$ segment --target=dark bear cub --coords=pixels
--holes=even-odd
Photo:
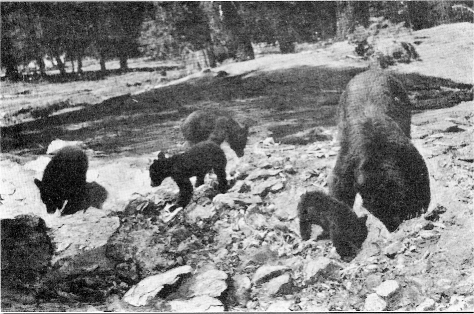
[[[302,195],[297,208],[300,222],[300,233],[303,240],[308,240],[311,235],[311,226],[314,224],[320,225],[324,231],[323,235],[329,235],[332,242],[341,258],[352,258],[357,254],[368,234],[366,224],[367,216],[359,217],[345,204],[333,198],[321,191],[311,191]]]
[[[189,178],[195,176],[197,177],[195,186],[197,187],[203,184],[205,175],[212,170],[217,176],[219,184],[219,191],[224,194],[227,190],[226,169],[227,160],[223,150],[215,143],[211,141],[205,141],[196,144],[183,153],[167,158],[161,151],[158,155],[158,159],[154,160],[150,168],[151,187],[159,186],[165,178],[170,177],[176,182],[180,190],[180,194],[178,202],[178,206],[185,207],[192,198],[193,188]]]
[[[197,110],[190,114],[185,120],[181,126],[181,128],[184,138],[192,145],[202,141],[211,140],[219,145],[224,141],[228,142],[230,147],[234,150],[238,157],[242,157],[244,154],[244,150],[247,142],[248,132],[248,126],[241,127],[235,120],[231,118],[229,113],[219,111],[201,110]]]
[[[45,168],[42,181],[33,179],[40,191],[42,201],[46,206],[48,213],[54,213],[57,209],[61,209],[67,199],[67,204],[62,213],[62,215],[73,213],[78,210],[85,199],[87,195],[86,188],[86,175],[88,167],[88,160],[86,155],[82,149],[74,146],[68,146],[59,150]]]
[[[354,77],[349,83],[339,102],[339,139],[341,148],[337,157],[336,164],[328,181],[330,195],[352,207],[357,193],[361,195],[364,207],[382,222],[390,232],[394,232],[403,221],[420,215],[426,211],[430,202],[429,174],[424,160],[410,140],[410,126],[411,120],[410,103],[405,90],[399,81],[382,71],[370,70]]]

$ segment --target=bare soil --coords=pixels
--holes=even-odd
[[[250,125],[250,136],[245,156],[239,160],[225,143],[224,148],[229,160],[228,172],[246,163],[257,164],[261,154],[261,141],[272,136],[277,143],[286,136],[318,126],[334,137],[336,128],[336,106],[341,92],[352,77],[368,68],[368,62],[352,58],[354,48],[346,43],[336,43],[329,47],[312,49],[289,55],[265,55],[247,62],[227,64],[214,69],[173,80],[181,76],[177,71],[163,79],[162,68],[168,66],[174,71],[173,65],[153,65],[153,71],[135,71],[89,81],[57,83],[19,83],[2,86],[2,132],[0,157],[2,202],[0,206],[0,218],[10,218],[20,214],[32,213],[45,219],[48,226],[57,226],[62,218],[57,215],[47,215],[32,178],[41,176],[42,158],[53,139],[83,141],[90,150],[89,181],[97,181],[110,193],[103,210],[107,212],[121,211],[133,193],[145,194],[153,191],[149,185],[148,168],[157,151],[178,152],[186,149],[179,127],[184,118],[196,109],[226,109],[234,112],[236,121]],[[450,92],[470,93],[472,100],[474,37],[474,27],[468,23],[459,23],[419,31],[412,34],[419,43],[416,47],[422,61],[393,66],[389,69],[406,84],[415,107],[412,136],[415,144],[427,162],[430,173],[432,201],[429,210],[441,205],[447,209],[437,243],[424,243],[424,250],[410,256],[410,260],[425,259],[428,253],[431,271],[425,276],[424,289],[439,289],[439,280],[449,278],[451,283],[464,282],[472,289],[474,285],[473,274],[474,259],[473,192],[474,188],[473,165],[474,106],[472,101],[464,101]],[[2,299],[2,310],[25,310],[50,311],[71,309],[84,310],[84,304],[66,305],[59,303],[28,305],[8,296]],[[319,168],[326,176],[335,163],[335,153],[320,157],[295,159],[295,170],[302,173]],[[309,145],[282,145],[272,151],[272,156],[281,157],[308,155]],[[37,118],[31,117],[32,108],[47,108],[59,102],[67,102],[63,107]],[[304,187],[315,185],[325,186],[324,180],[317,181],[289,182],[287,186]],[[329,140],[320,142],[327,149],[337,147],[336,142]],[[310,298],[313,291],[309,288],[301,292],[303,297]],[[397,271],[392,271],[385,277],[397,279]],[[217,77],[217,71],[226,71],[229,76]],[[173,182],[165,181],[164,188],[174,187]],[[419,275],[417,266],[413,266],[412,276]],[[453,125],[463,130],[453,132]],[[408,222],[405,230],[414,227]]]

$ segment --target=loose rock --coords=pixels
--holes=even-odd
[[[418,311],[433,311],[435,308],[435,302],[433,299],[427,298],[429,299],[424,300],[421,304],[417,306],[415,310]]]
[[[373,293],[368,295],[365,301],[364,310],[364,311],[373,312],[384,311],[387,307],[387,303],[375,293]]]
[[[171,312],[189,313],[192,312],[224,312],[224,306],[220,300],[207,296],[199,296],[188,300],[175,300],[168,302],[169,307]]]
[[[262,286],[262,290],[269,294],[270,295],[275,295],[279,293],[283,293],[284,295],[284,291],[287,290],[291,278],[289,274],[287,273],[286,273],[278,277],[272,279],[268,282],[266,283]]]
[[[405,248],[402,242],[398,241],[397,241],[387,246],[384,250],[384,254],[389,257],[392,258],[398,253],[403,252],[401,251]]]
[[[266,312],[289,312],[291,307],[294,302],[292,301],[280,300],[278,300],[274,302],[266,309]]]
[[[222,271],[215,269],[209,269],[198,274],[192,277],[189,289],[190,291],[190,296],[202,296],[204,295],[212,297],[216,297],[220,296],[223,291],[227,289],[227,285],[225,281],[228,277],[226,273]]]
[[[288,270],[289,268],[285,266],[276,266],[264,265],[257,269],[252,279],[252,283],[257,284],[261,283],[275,277],[279,276],[284,272]]]
[[[122,300],[132,305],[137,306],[142,306],[147,304],[148,300],[152,298],[166,285],[170,285],[176,282],[180,275],[192,272],[192,267],[187,265],[185,266],[181,266],[164,273],[148,277],[132,287],[124,296]]]
[[[380,296],[385,297],[389,297],[396,293],[400,288],[400,287],[397,281],[393,280],[387,280],[375,288],[375,292]]]
[[[250,294],[251,282],[249,278],[247,276],[243,275],[236,275],[232,277],[233,283],[234,292],[234,296],[238,304],[242,306],[246,305],[250,298]]]
[[[304,266],[303,270],[304,276],[304,281],[308,282],[322,275],[326,275],[331,272],[335,271],[335,269],[339,267],[332,262],[329,258],[323,257],[316,258],[318,259],[308,261]]]

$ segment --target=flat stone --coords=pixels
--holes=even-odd
[[[191,296],[199,296],[206,295],[212,297],[216,297],[220,296],[223,291],[227,289],[227,285],[225,281],[228,277],[226,273],[222,271],[215,269],[210,269],[198,274],[192,278],[191,282],[192,282],[189,288],[191,292]]]
[[[281,191],[283,188],[284,190],[285,184],[282,182],[277,182],[277,183],[273,185],[270,189],[271,192],[274,193]]]
[[[54,221],[51,227],[52,231],[51,236],[54,242],[58,244],[57,252],[52,261],[53,265],[60,260],[68,258],[72,258],[72,260],[81,259],[81,255],[85,254],[89,251],[98,250],[106,245],[109,239],[120,226],[119,216],[108,216],[108,212],[95,208],[91,207],[84,213],[80,211],[72,215],[63,216],[59,219]],[[74,263],[68,263],[62,266],[60,270],[69,273],[74,273],[82,268],[83,261],[77,263],[78,270],[71,268]],[[90,262],[95,263],[100,261],[92,259]],[[87,236],[83,235],[87,232]]]
[[[249,278],[247,276],[243,275],[236,275],[232,277],[234,290],[234,295],[238,304],[242,305],[240,306],[245,306],[250,299],[250,294],[251,282]]]
[[[230,190],[229,188],[229,192],[245,193],[251,191],[251,186],[248,182],[240,180],[235,183],[235,184]]]
[[[192,312],[224,312],[224,305],[218,299],[207,296],[199,296],[191,299],[185,300],[175,300],[168,302],[169,307],[171,312],[189,313]]]
[[[270,280],[272,278],[279,276],[289,269],[289,267],[285,266],[276,266],[264,265],[257,269],[252,279],[252,283],[257,284]]]
[[[435,302],[433,299],[427,298],[421,304],[417,306],[415,310],[418,311],[431,311],[435,309]]]
[[[389,257],[392,258],[397,254],[401,252],[402,252],[405,247],[401,241],[397,241],[387,246],[384,250],[384,254]]]
[[[421,230],[419,233],[420,237],[424,239],[431,239],[438,238],[440,236],[437,232],[430,230]]]
[[[291,277],[288,273],[286,273],[282,275],[272,279],[266,283],[262,286],[262,290],[269,294],[270,295],[274,295],[280,293],[282,293],[282,290],[285,290],[285,285],[289,285]]]
[[[252,171],[246,179],[251,181],[253,180],[260,179],[264,179],[269,178],[269,177],[278,175],[281,171],[280,169],[257,169],[259,170]]]
[[[396,293],[400,288],[400,286],[397,281],[393,280],[387,280],[375,288],[375,292],[380,296],[385,297],[389,297]]]
[[[287,312],[291,311],[290,308],[293,305],[294,301],[288,300],[290,301],[284,300],[279,300],[272,302],[272,303],[266,310],[266,312]]]
[[[246,205],[259,204],[263,202],[261,197],[257,195],[250,196],[244,195],[242,195],[237,198],[233,199],[236,204]]]
[[[367,295],[364,306],[364,311],[371,312],[375,312],[384,311],[387,307],[387,303],[375,293],[374,293]]]
[[[278,182],[278,180],[274,178],[273,177],[273,181],[270,177],[269,179],[262,182],[255,183],[255,184],[252,189],[252,194],[262,196],[260,197],[264,197],[269,193],[273,186],[277,184]]]
[[[235,205],[234,198],[232,197],[228,194],[218,194],[213,198],[212,202],[218,211],[219,210],[225,208],[233,208]]]
[[[215,215],[216,211],[215,212],[216,207],[210,204],[208,205],[198,205],[191,207],[190,205],[186,210],[185,215],[187,219],[191,223],[195,223],[199,220],[209,219]]]
[[[143,306],[147,304],[148,300],[156,296],[156,294],[160,292],[165,285],[170,285],[174,283],[178,280],[179,276],[183,274],[189,273],[193,270],[191,266],[186,265],[179,267],[175,268],[164,273],[148,277],[144,279],[127,291],[122,300],[134,306]]]
[[[305,264],[303,268],[303,272],[304,280],[307,282],[327,271],[330,267],[331,263],[332,263],[330,259],[326,257],[320,257],[314,260],[310,260]]]
[[[365,285],[367,288],[368,289],[372,289],[378,286],[382,283],[382,278],[380,274],[376,273],[372,274],[369,274],[365,280]]]
[[[290,190],[286,190],[278,194],[270,200],[275,204],[276,209],[274,213],[275,217],[283,221],[290,220],[296,218],[298,214],[297,211],[297,206],[299,202],[301,195],[305,192],[304,188],[299,187],[297,188],[293,188]]]

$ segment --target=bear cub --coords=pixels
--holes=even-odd
[[[165,178],[170,177],[176,182],[180,190],[180,194],[177,205],[183,207],[187,205],[192,198],[193,188],[189,178],[195,176],[197,177],[195,186],[197,187],[203,184],[205,175],[212,170],[217,175],[219,186],[219,192],[224,193],[227,191],[226,169],[227,160],[224,151],[215,143],[211,141],[205,141],[196,144],[183,153],[167,158],[161,151],[158,155],[158,159],[154,160],[150,168],[151,187],[159,186]]]
[[[67,146],[58,151],[45,168],[42,180],[34,179],[34,182],[39,189],[42,201],[46,206],[48,214],[54,213],[57,209],[61,209],[67,199],[67,204],[62,213],[62,215],[73,213],[79,208],[85,199],[87,194],[86,189],[86,175],[88,167],[88,159],[84,151],[78,147],[72,146]]]
[[[320,225],[323,229],[322,237],[329,235],[330,238],[338,254],[344,259],[353,258],[359,251],[368,234],[368,230],[366,226],[367,215],[359,218],[349,206],[335,199],[321,191],[309,191],[301,196],[297,209],[300,222],[300,233],[303,240],[308,240],[311,235],[311,226],[314,224]]]
[[[338,136],[341,148],[337,157],[336,163],[328,182],[330,195],[352,208],[357,192],[361,195],[364,207],[382,222],[390,232],[394,232],[403,221],[420,215],[426,211],[430,202],[430,186],[428,169],[422,157],[410,140],[411,106],[406,91],[400,82],[383,71],[377,70],[370,70],[356,76],[350,81],[341,97],[338,109],[339,115]]]
[[[226,140],[239,158],[244,155],[244,150],[247,143],[248,131],[249,130],[248,126],[241,127],[235,120],[231,118],[229,113],[220,111],[198,110],[190,114],[181,125],[181,129],[184,137],[191,146],[203,141],[210,140],[220,145]]]

